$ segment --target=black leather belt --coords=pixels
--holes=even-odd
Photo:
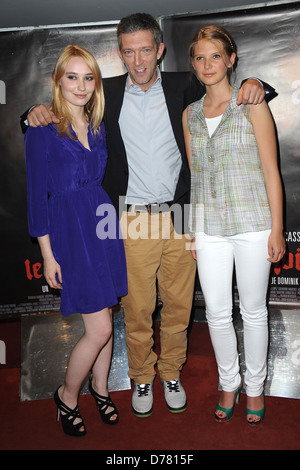
[[[127,211],[130,212],[131,210],[135,212],[147,212],[150,214],[152,214],[166,212],[170,211],[171,209],[172,202],[165,202],[161,203],[151,203],[143,205],[138,205],[134,204],[125,206],[127,207]]]

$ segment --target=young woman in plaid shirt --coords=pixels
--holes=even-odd
[[[192,254],[197,260],[199,277],[206,305],[207,320],[218,366],[220,384],[222,389],[219,402],[215,411],[215,417],[218,422],[226,422],[232,417],[234,405],[238,401],[242,386],[236,337],[232,319],[232,288],[233,270],[235,269],[244,329],[244,343],[246,368],[244,383],[247,395],[246,419],[249,424],[256,425],[264,419],[264,382],[267,374],[268,318],[266,299],[271,264],[279,261],[285,253],[285,244],[283,233],[282,186],[277,164],[277,150],[274,126],[270,111],[265,101],[256,105],[236,105],[237,91],[231,84],[230,79],[237,64],[237,52],[234,40],[224,28],[212,25],[200,29],[191,43],[190,54],[191,63],[199,79],[206,86],[206,95],[200,100],[190,105],[184,113],[183,120],[187,152],[191,169],[191,206],[190,229],[194,236]]]

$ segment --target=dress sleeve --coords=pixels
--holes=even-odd
[[[27,179],[27,201],[28,223],[29,234],[33,237],[43,236],[49,233],[49,220],[48,197],[48,172],[47,149],[47,142],[44,128],[29,128],[26,133],[24,138],[25,142],[25,156]]]

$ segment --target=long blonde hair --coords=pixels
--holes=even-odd
[[[80,57],[84,60],[92,72],[95,82],[95,89],[91,98],[84,108],[85,117],[89,120],[91,130],[94,135],[99,132],[100,125],[103,117],[105,103],[102,80],[100,69],[94,56],[86,49],[77,45],[68,45],[61,52],[56,62],[52,76],[52,87],[53,99],[50,108],[56,116],[60,118],[60,123],[56,125],[59,134],[63,136],[68,135],[73,139],[75,138],[70,133],[70,124],[72,124],[72,117],[66,101],[62,94],[60,84],[60,79],[64,74],[68,63],[71,58],[75,56]]]

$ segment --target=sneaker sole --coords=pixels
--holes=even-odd
[[[136,417],[140,418],[144,418],[148,417],[152,415],[152,409],[147,412],[143,413],[137,412],[133,407],[132,409],[133,413]]]
[[[167,407],[168,409],[171,413],[179,413],[184,412],[187,408],[187,402],[183,407],[179,408],[174,408],[170,407],[167,403]]]

